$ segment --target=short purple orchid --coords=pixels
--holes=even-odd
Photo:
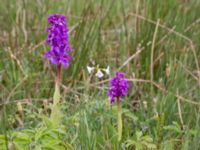
[[[69,46],[68,39],[68,29],[66,23],[66,18],[64,15],[58,14],[52,14],[48,16],[48,22],[50,26],[51,27],[48,27],[46,31],[47,31],[48,35],[46,41],[46,43],[50,46],[50,50],[45,53],[44,56],[46,58],[50,59],[50,62],[53,64],[57,64],[58,66],[62,65],[66,68],[68,68],[69,64],[69,61],[73,58],[66,52],[72,52],[72,48]]]
[[[115,77],[114,77],[110,80],[108,94],[107,94],[110,98],[110,102],[113,103],[116,97],[119,101],[120,99],[120,97],[124,97],[126,94],[128,90],[128,82],[124,77],[124,73],[117,72]]]
[[[110,98],[111,105],[113,103],[114,103],[116,97],[117,102],[118,110],[117,108],[118,120],[118,141],[120,141],[122,136],[122,118],[120,108],[120,98],[125,96],[128,91],[128,81],[125,79],[124,74],[124,73],[117,72],[115,76],[110,80],[108,93],[107,94]]]

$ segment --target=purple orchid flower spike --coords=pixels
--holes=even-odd
[[[68,39],[68,29],[66,23],[66,18],[64,15],[58,14],[52,14],[48,16],[48,22],[50,26],[51,27],[48,27],[46,31],[47,31],[48,35],[46,41],[46,45],[47,43],[50,47],[50,50],[45,53],[44,56],[44,57],[49,59],[52,64],[55,64],[59,66],[63,65],[67,69],[69,65],[69,61],[73,59],[72,58],[67,52],[72,52],[72,48],[69,46]]]
[[[124,73],[117,72],[115,77],[114,77],[110,80],[108,93],[107,94],[110,98],[110,102],[113,103],[114,103],[115,98],[118,98],[116,99],[120,100],[120,97],[124,97],[126,94],[128,90],[128,82],[124,77]]]

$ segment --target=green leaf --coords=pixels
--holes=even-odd
[[[59,83],[56,82],[54,95],[53,98],[53,103],[51,117],[52,123],[54,127],[58,127],[60,123],[61,114],[60,111],[59,107],[60,95]]]
[[[43,115],[41,118],[42,118],[44,124],[49,128],[53,127],[52,120],[51,120],[46,116]]]
[[[27,143],[31,141],[31,139],[29,135],[25,133],[21,132],[14,132],[12,136],[13,136],[13,141],[23,142],[27,142]]]
[[[122,114],[126,117],[130,118],[131,119],[135,122],[138,120],[138,117],[136,116],[131,112],[127,109],[122,109]]]

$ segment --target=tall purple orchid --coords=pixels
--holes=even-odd
[[[48,16],[48,22],[50,26],[50,27],[47,28],[48,37],[47,35],[46,43],[50,46],[50,50],[45,53],[44,56],[46,58],[50,59],[50,62],[59,66],[59,65],[63,65],[66,69],[69,65],[69,61],[72,59],[67,52],[72,52],[72,48],[69,46],[68,39],[68,29],[66,23],[66,18],[64,15],[56,14],[52,14]]]
[[[63,64],[64,68],[68,68],[69,64],[69,61],[73,59],[72,58],[68,53],[68,52],[72,52],[72,48],[69,46],[68,39],[68,30],[66,22],[66,18],[64,15],[58,14],[52,14],[48,16],[48,20],[49,26],[47,29],[48,37],[47,35],[46,44],[48,44],[50,46],[50,50],[45,53],[44,56],[45,58],[49,59],[52,64],[56,64],[57,66],[57,76],[55,84],[55,90],[53,98],[53,104],[52,108],[51,117],[52,121],[55,126],[58,126],[60,121],[60,117],[59,106],[58,106],[60,99],[60,83],[61,67]]]
[[[125,96],[128,91],[128,81],[125,79],[124,74],[124,73],[117,72],[115,76],[110,80],[109,85],[109,89],[107,94],[110,98],[111,105],[116,100],[117,100],[118,108],[118,141],[122,140],[121,139],[122,133],[122,121],[120,107],[120,98]]]

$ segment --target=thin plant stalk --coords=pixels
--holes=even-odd
[[[121,141],[122,133],[122,120],[121,115],[120,104],[120,100],[121,99],[117,98],[118,112],[117,110],[118,116],[118,141]]]
[[[57,68],[57,75],[55,83],[55,90],[53,98],[53,103],[51,117],[52,121],[54,126],[58,126],[60,122],[60,118],[61,116],[59,108],[60,96],[60,88],[61,72],[61,65],[58,65]]]
[[[7,119],[6,111],[6,107],[7,106],[3,105],[3,109],[2,120],[3,124],[1,125],[3,125],[3,129],[5,138],[5,145],[7,150],[9,150],[8,144],[8,140],[7,129],[6,124],[7,126],[7,122],[6,117]]]

